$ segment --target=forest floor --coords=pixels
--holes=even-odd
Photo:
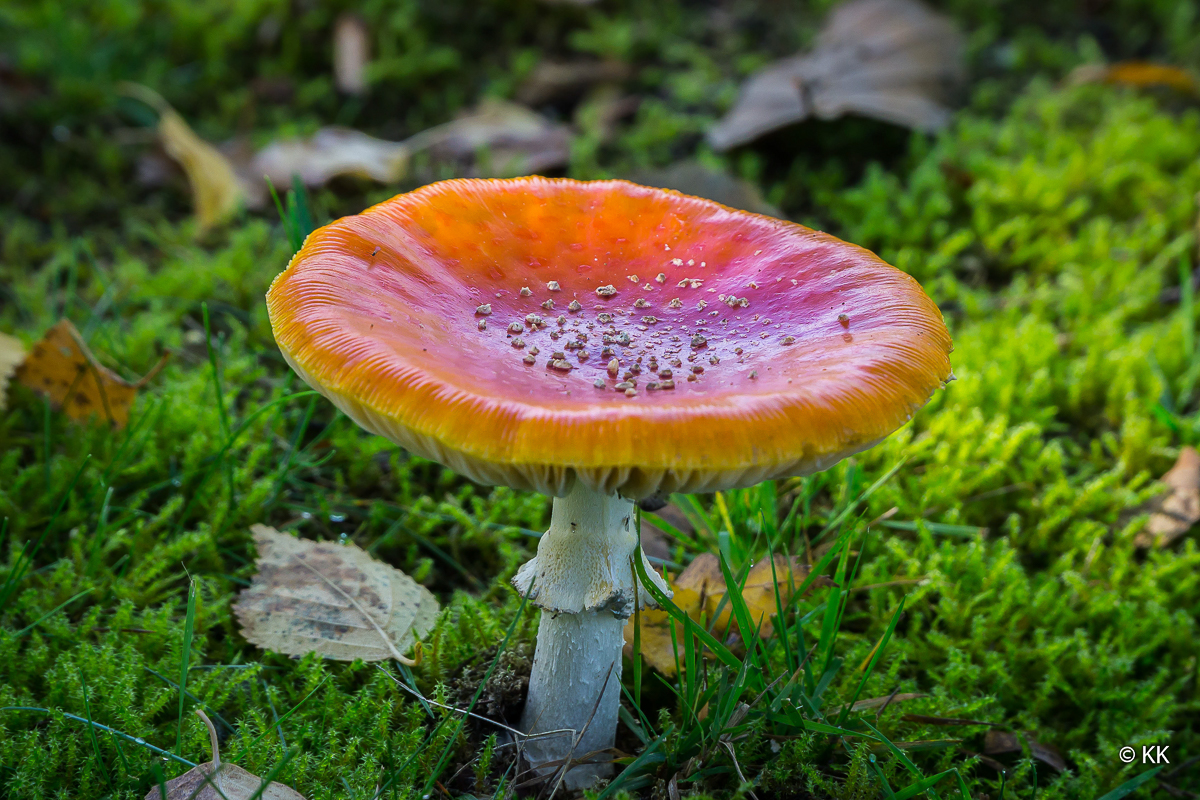
[[[967,32],[969,80],[950,125],[930,136],[859,118],[805,122],[720,156],[702,141],[749,72],[809,45],[829,5],[607,1],[586,8],[524,1],[374,3],[361,10],[375,44],[366,99],[339,96],[329,78],[329,32],[341,8],[319,3],[102,3],[86,10],[22,0],[0,10],[0,329],[29,346],[65,317],[107,367],[135,379],[171,350],[166,368],[138,392],[127,425],[75,420],[16,382],[0,415],[0,794],[14,798],[137,798],[211,756],[197,707],[214,719],[225,758],[311,798],[531,796],[492,726],[416,700],[398,681],[445,705],[467,705],[494,663],[477,709],[514,724],[538,619],[508,582],[549,522],[549,500],[534,494],[477,485],[363,431],[300,383],[275,347],[262,297],[295,248],[272,205],[199,232],[182,172],[145,175],[157,162],[146,111],[119,93],[121,79],[153,86],[210,142],[243,135],[258,144],[340,123],[392,140],[444,121],[484,97],[511,98],[540,60],[598,56],[628,65],[619,86],[639,104],[612,132],[592,130],[574,98],[541,109],[575,125],[568,164],[552,173],[587,179],[632,174],[694,159],[742,178],[782,214],[872,250],[918,279],[942,310],[954,340],[954,381],[885,442],[818,475],[714,495],[676,497],[666,522],[665,561],[674,574],[699,554],[723,552],[735,573],[773,550],[819,561],[839,585],[814,588],[775,621],[784,634],[672,677],[627,662],[618,774],[600,796],[905,798],[919,795],[1028,798],[1200,797],[1200,752],[1200,551],[1195,529],[1160,548],[1140,539],[1181,449],[1200,442],[1200,353],[1193,285],[1200,186],[1200,111],[1193,93],[1109,83],[1067,84],[1079,64],[1134,59],[1200,67],[1200,22],[1189,2],[939,4]],[[352,541],[427,586],[444,606],[414,668],[288,657],[247,643],[230,608],[255,573],[255,522],[314,539]],[[321,224],[426,182],[416,173],[386,186],[343,177],[294,200]],[[1169,766],[1141,763],[1142,746],[1169,746]],[[772,693],[739,721],[729,716],[762,689]],[[893,702],[842,712],[843,704],[896,694]],[[810,708],[790,715],[779,708],[803,694]]]

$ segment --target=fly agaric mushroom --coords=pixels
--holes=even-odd
[[[907,421],[951,377],[949,336],[940,313],[915,280],[863,249],[793,223],[726,208],[714,202],[620,181],[520,180],[454,180],[432,184],[326,226],[312,234],[268,291],[267,304],[276,340],[292,369],[362,427],[478,482],[536,491],[554,497],[550,527],[513,583],[543,609],[522,726],[525,732],[576,731],[528,740],[525,753],[534,766],[602,751],[614,744],[619,702],[624,621],[649,593],[635,583],[634,501],[660,493],[714,491],[818,471],[877,443]],[[571,298],[572,314],[554,327],[526,324],[552,290]],[[581,787],[612,770],[609,764],[585,763],[566,772],[567,786]],[[739,302],[709,313],[695,310],[709,294],[736,296]],[[666,275],[663,281],[631,286],[626,275]],[[638,299],[654,307],[655,325],[642,324]],[[540,358],[510,345],[516,335],[540,349]],[[478,326],[478,309],[489,305],[494,326]],[[678,368],[673,380],[654,373],[660,364]]]

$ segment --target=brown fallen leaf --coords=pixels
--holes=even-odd
[[[234,608],[245,638],[260,647],[298,656],[314,651],[329,659],[375,661],[392,658],[406,665],[416,664],[402,655],[414,642],[432,628],[439,606],[431,593],[402,572],[375,559],[352,543],[339,544],[301,539],[260,524],[251,527],[258,550],[258,572],[249,588],[242,591]]]
[[[335,24],[333,39],[333,63],[334,81],[338,90],[348,95],[362,95],[367,91],[366,69],[370,59],[370,46],[369,33],[363,18],[351,13],[345,13],[340,16]]]
[[[196,709],[196,714],[200,716],[208,729],[213,760],[199,764],[183,774],[165,783],[166,800],[247,800],[256,796],[264,800],[306,800],[303,796],[286,785],[274,781],[262,787],[263,779],[234,764],[225,763],[220,760],[219,744],[215,727],[203,711]],[[152,786],[144,800],[162,800],[164,786]]]
[[[130,382],[100,364],[72,323],[64,319],[48,330],[42,339],[33,345],[28,356],[15,372],[17,381],[48,398],[54,407],[59,408],[75,421],[84,421],[93,415],[99,415],[120,429],[127,423],[130,409],[139,389],[146,385],[164,366],[171,353],[166,353],[149,373],[136,382]]]
[[[989,730],[985,735],[983,753],[993,755],[1014,752],[1021,752],[1022,746],[1019,737],[1014,733],[1009,731]]]
[[[231,163],[219,150],[196,134],[182,117],[156,92],[140,84],[124,83],[121,88],[125,94],[140,100],[155,109],[159,115],[157,133],[163,148],[185,171],[193,196],[193,207],[199,230],[203,232],[223,222],[235,213],[245,200],[246,192]]]
[[[1182,93],[1194,95],[1200,93],[1200,85],[1193,74],[1186,70],[1175,66],[1138,61],[1124,61],[1112,65],[1100,64],[1083,64],[1071,71],[1065,81],[1067,85],[1076,85],[1088,83],[1102,83],[1127,86],[1140,89],[1159,87],[1169,88]]]
[[[6,408],[8,382],[18,367],[24,360],[26,355],[22,342],[14,337],[0,333],[0,412]]]
[[[683,193],[708,199],[733,208],[776,217],[784,216],[780,210],[766,201],[753,184],[735,177],[724,171],[710,168],[694,161],[682,161],[663,169],[638,171],[627,176],[633,182],[659,188],[672,189]]]
[[[648,557],[663,560],[670,560],[672,553],[672,543],[668,535],[652,524],[646,522],[646,518],[644,514],[641,518],[641,524],[639,530],[639,538],[642,550]]]
[[[585,90],[597,84],[623,81],[631,76],[631,68],[623,62],[609,60],[566,61],[541,61],[520,84],[515,95],[517,101],[528,106],[535,106],[550,102],[581,96]]]
[[[1028,732],[1021,734],[993,729],[985,733],[983,753],[991,755],[1019,752],[1023,752],[1022,739],[1029,748],[1030,756],[1046,764],[1061,773],[1068,768],[1065,761],[1055,748],[1040,743]]]
[[[673,602],[698,623],[710,624],[715,619],[712,629],[720,637],[727,630],[738,631],[730,602],[721,603],[727,591],[717,556],[710,553],[700,554],[672,583]],[[675,653],[672,647],[671,626],[675,627],[676,642],[683,643],[683,626],[662,609],[649,608],[640,612],[640,641],[641,651],[648,664],[669,677],[675,674]],[[763,560],[753,566],[748,573],[741,594],[747,605],[756,630],[763,639],[774,635],[770,619],[777,612],[775,583],[770,560]],[[779,600],[785,604],[790,600],[792,592],[809,575],[810,567],[776,554],[774,573],[778,580]],[[625,654],[632,657],[635,619],[631,617],[625,629]],[[814,581],[814,585],[827,586],[833,583],[823,576]]]
[[[924,131],[937,130],[951,119],[945,104],[952,90],[963,81],[965,39],[952,21],[915,0],[852,0],[836,7],[810,53],[779,60],[756,73],[744,84],[733,109],[707,133],[710,145],[722,152],[755,139],[768,132],[813,116],[827,120],[852,113]]]
[[[1145,527],[1133,541],[1136,547],[1165,547],[1188,532],[1193,525],[1200,521],[1200,454],[1193,447],[1184,447],[1180,453],[1175,464],[1160,480],[1170,489],[1161,496],[1152,500],[1149,506],[1153,511]]]

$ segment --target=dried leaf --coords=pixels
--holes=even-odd
[[[639,537],[642,550],[648,557],[663,560],[670,560],[672,553],[672,546],[669,537],[661,530],[653,525],[646,522],[643,514],[639,532]]]
[[[851,706],[850,711],[853,712],[875,708],[879,708],[896,704],[919,698],[925,697],[925,694],[917,693],[895,693],[897,694],[859,700]],[[839,706],[832,709],[832,713],[840,712],[844,706]]]
[[[1193,447],[1184,447],[1174,466],[1160,479],[1170,490],[1149,504],[1153,511],[1145,527],[1134,540],[1137,547],[1165,547],[1188,532],[1193,525],[1200,521],[1200,454]]]
[[[7,388],[8,382],[25,358],[25,350],[20,340],[0,332],[0,412],[6,408]]]
[[[782,218],[780,210],[767,202],[753,184],[735,177],[721,170],[712,169],[694,161],[682,161],[660,170],[645,170],[629,174],[628,179],[644,185],[675,190],[690,195],[706,198],[733,208]]]
[[[553,123],[526,107],[506,101],[486,100],[474,110],[457,119],[416,134],[405,142],[412,152],[428,150],[435,161],[455,162],[462,167],[463,172],[483,177],[500,177],[530,174],[565,166],[568,161],[571,132],[569,126]]]
[[[971,725],[994,726],[998,724],[990,722],[961,718],[950,718],[911,714],[906,714],[902,716],[902,720],[916,723],[943,726],[960,726]]]
[[[333,63],[335,84],[339,91],[352,95],[361,95],[367,91],[366,68],[370,59],[370,44],[369,35],[365,22],[356,15],[347,13],[340,16],[335,25],[333,40]]]
[[[672,584],[674,603],[696,621],[706,625],[717,619],[713,629],[719,636],[727,630],[736,630],[731,603],[720,604],[727,591],[717,556],[707,552],[694,559]],[[649,665],[668,676],[675,674],[675,655],[673,651],[670,626],[674,623],[677,641],[682,645],[683,625],[673,621],[667,612],[661,609],[650,608],[640,612],[641,624],[640,641],[641,651]],[[747,576],[742,592],[759,635],[767,639],[774,634],[770,620],[777,610],[771,561],[763,560],[753,566]],[[776,554],[775,565],[780,600],[785,604],[790,600],[792,592],[808,575],[810,567]],[[625,653],[631,657],[635,621],[631,617],[625,629]],[[830,580],[822,576],[813,584],[823,586],[833,585]]]
[[[1063,772],[1067,770],[1067,763],[1054,747],[1042,744],[1033,738],[1030,734],[1026,733],[1025,736],[1030,749],[1030,753],[1032,757],[1046,764],[1058,772]]]
[[[522,82],[516,92],[516,101],[529,106],[578,97],[587,89],[597,84],[622,81],[631,76],[629,65],[619,61],[606,61],[590,60],[565,62],[557,61],[541,61]]]
[[[161,96],[144,86],[127,83],[122,86],[125,93],[146,103],[159,112],[158,136],[165,152],[185,170],[193,195],[193,207],[199,230],[204,231],[226,220],[236,211],[246,198],[245,188],[239,179],[231,162],[215,147],[198,136],[185,121]]]
[[[309,187],[318,187],[339,176],[352,176],[391,184],[407,176],[412,155],[426,150],[436,163],[453,163],[462,173],[486,176],[521,175],[566,165],[569,154],[570,128],[553,124],[533,111],[515,104],[496,101],[482,104],[478,110],[456,120],[421,132],[402,142],[380,140],[356,130],[339,127],[324,127],[308,138],[284,140],[271,143],[238,168],[248,191],[248,206],[261,207],[267,198],[263,175],[277,185],[289,185],[295,174]]]
[[[1022,748],[1020,740],[1017,734],[1008,731],[988,730],[985,735],[983,753],[993,755],[1014,752],[1021,752]]]
[[[745,82],[734,108],[708,132],[709,143],[718,150],[728,150],[778,128],[815,116],[826,120],[853,113],[920,130],[935,130],[947,124],[951,114],[944,104],[951,90],[964,79],[964,38],[952,21],[915,0],[853,0],[836,7],[810,54],[789,57],[768,66]]]
[[[1110,65],[1100,64],[1084,64],[1072,70],[1066,79],[1067,85],[1076,85],[1088,83],[1102,83],[1127,86],[1142,89],[1157,87],[1166,87],[1182,93],[1194,95],[1200,93],[1200,85],[1193,74],[1179,67],[1138,61],[1125,61]]]
[[[59,408],[75,421],[85,421],[94,414],[106,419],[119,429],[128,422],[129,412],[138,390],[151,380],[165,364],[170,354],[166,353],[156,366],[140,380],[131,383],[99,363],[71,322],[64,319],[48,330],[44,337],[33,346],[28,356],[16,371],[16,379],[23,385],[46,396],[54,407]]]
[[[409,151],[405,144],[380,140],[353,129],[327,126],[306,139],[293,139],[273,142],[257,153],[243,173],[247,181],[256,180],[261,184],[264,175],[277,186],[291,184],[293,175],[298,175],[307,186],[318,187],[338,176],[354,176],[390,184],[403,178],[407,170]]]
[[[1019,734],[1007,731],[989,730],[985,735],[983,753],[993,755],[1023,751],[1022,738],[1027,744],[1032,757],[1046,764],[1060,773],[1068,769],[1065,761],[1055,748],[1038,742],[1030,733]]]
[[[260,647],[298,656],[314,651],[329,659],[375,661],[392,658],[407,664],[415,663],[402,655],[416,640],[432,628],[439,606],[432,593],[395,568],[376,560],[352,543],[339,544],[301,539],[260,524],[251,527],[258,550],[258,572],[249,588],[242,591],[234,608],[245,638]]]
[[[199,229],[206,230],[226,220],[236,212],[244,197],[243,189],[230,163],[218,150],[195,134],[180,115],[168,108],[160,117],[158,132],[163,146],[167,153],[183,167],[193,193],[193,203]]]
[[[203,712],[197,709],[196,713],[202,718],[209,731],[213,759],[196,766],[165,784],[167,800],[246,800],[257,795],[262,800],[306,800],[303,796],[286,785],[273,781],[260,791],[263,779],[234,764],[221,762],[217,735],[213,724]],[[145,800],[162,800],[162,787],[155,785],[146,795]]]

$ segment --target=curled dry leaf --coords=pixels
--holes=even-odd
[[[303,796],[289,787],[277,782],[271,782],[262,788],[263,779],[234,764],[223,763],[220,759],[218,738],[212,721],[198,708],[196,712],[204,722],[209,732],[212,760],[198,765],[165,784],[166,800],[249,800],[253,797],[258,797],[262,800],[306,800]],[[155,785],[146,795],[145,800],[162,800],[164,787]]]
[[[25,350],[20,340],[0,332],[0,412],[6,408],[7,390],[8,383],[15,371],[25,358]]]
[[[339,544],[301,539],[260,524],[251,527],[258,550],[258,572],[249,588],[242,591],[234,608],[246,639],[261,647],[297,656],[316,652],[329,659],[377,661],[391,658],[409,665],[416,663],[402,655],[414,642],[432,628],[439,606],[432,593],[400,571],[375,559],[352,543]]]
[[[737,629],[730,602],[720,604],[727,591],[717,556],[709,553],[699,555],[672,583],[673,602],[693,619],[706,625],[717,619],[712,629],[719,634]],[[767,639],[774,634],[770,619],[776,612],[776,577],[778,581],[779,600],[785,604],[789,602],[793,591],[809,575],[810,567],[776,554],[773,572],[771,560],[760,561],[750,569],[741,592],[760,636]],[[676,642],[683,643],[683,625],[673,621],[667,612],[661,609],[650,608],[640,612],[640,637],[641,651],[648,664],[669,677],[675,674],[675,663],[670,626],[674,623]],[[625,652],[631,658],[635,619],[631,617],[625,629]],[[830,586],[832,582],[822,576],[813,585]]]
[[[61,409],[74,420],[83,421],[94,415],[101,416],[119,429],[127,423],[130,409],[138,391],[162,369],[169,357],[169,351],[141,380],[130,382],[100,364],[72,323],[64,319],[48,330],[44,337],[32,346],[30,353],[16,371],[16,379],[22,384],[48,398],[53,406]]]
[[[853,0],[836,7],[810,53],[790,57],[774,63],[752,76],[742,88],[734,108],[708,132],[709,141],[716,150],[728,150],[778,128],[815,116],[825,120],[852,113],[920,130],[935,130],[947,124],[951,114],[944,104],[964,76],[964,38],[952,21],[915,0]]]
[[[352,95],[361,95],[367,91],[366,69],[370,58],[370,44],[369,35],[365,22],[358,15],[346,13],[339,17],[335,25],[333,37],[333,66],[335,85],[341,92]]]
[[[1185,534],[1195,524],[1200,521],[1200,454],[1193,447],[1184,447],[1174,465],[1160,480],[1169,487],[1167,492],[1151,502],[1152,513],[1145,527],[1134,540],[1137,547],[1166,546]]]

